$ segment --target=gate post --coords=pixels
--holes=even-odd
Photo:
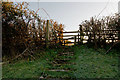
[[[83,44],[83,36],[84,38],[83,32],[82,25],[78,25],[81,27],[79,27],[80,33],[80,44]]]
[[[46,45],[45,43],[47,49],[49,46],[49,21],[48,19],[46,25],[46,30],[45,39]]]
[[[76,45],[76,35],[74,38],[74,45]]]

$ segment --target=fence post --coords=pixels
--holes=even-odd
[[[61,46],[62,45],[61,38],[61,32],[59,30],[59,36],[58,34],[59,38],[59,45]]]
[[[79,32],[78,34],[78,45],[79,43]]]
[[[65,39],[64,41],[64,47],[65,45]]]
[[[88,44],[91,43],[91,36],[92,38],[91,34],[92,36],[91,31],[88,37]]]
[[[74,38],[74,45],[76,45],[76,35]]]
[[[93,32],[94,38],[94,48],[97,49],[97,41],[96,36],[96,32]]]
[[[114,37],[112,35],[112,45],[114,42]]]
[[[45,35],[46,47],[47,49],[49,46],[49,20],[47,20],[46,27],[46,35]]]
[[[83,34],[82,25],[78,25],[81,27],[79,27],[80,33],[80,43],[83,44],[83,39],[84,35]]]

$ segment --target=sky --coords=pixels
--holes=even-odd
[[[39,2],[37,1],[42,2],[109,2],[107,1],[114,2],[118,2],[120,0],[1,0],[5,2],[6,1],[19,2],[25,1],[26,2]]]
[[[105,10],[103,11],[99,17],[103,16],[112,15],[113,15],[113,14],[118,12],[118,3],[117,1],[115,2],[29,2],[29,8],[36,11],[39,8],[44,8],[49,15],[51,19],[55,20],[59,23],[60,23],[64,24],[65,28],[63,29],[66,31],[74,31],[79,29],[79,25],[82,21],[87,20],[88,20],[92,17],[96,16],[105,8]],[[39,12],[38,10],[38,13],[41,17],[43,19],[47,19],[45,20],[49,19],[48,15],[41,9],[40,10]],[[105,7],[107,5],[106,9]]]

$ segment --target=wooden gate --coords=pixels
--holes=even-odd
[[[87,42],[87,43],[91,43],[89,42],[94,43],[96,43],[94,44],[98,45],[96,44],[104,41],[106,43],[113,43],[119,40],[120,40],[119,36],[120,34],[120,30],[116,30],[110,29],[102,30],[95,32],[91,31],[87,31],[85,30],[84,32],[81,25],[78,31],[72,31],[62,32],[63,36],[62,38],[58,37],[60,38],[59,41],[60,43],[61,41],[63,46],[64,44],[64,46],[69,44],[74,45],[79,44],[83,44]],[[73,42],[70,41],[73,40]],[[74,34],[76,35],[73,35]],[[67,38],[68,37],[70,38]]]

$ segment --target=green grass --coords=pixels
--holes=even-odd
[[[108,54],[104,54],[105,52],[105,50],[103,49],[98,49],[96,52],[94,49],[85,47],[86,46],[82,46],[80,47],[75,47],[74,50],[76,54],[76,65],[74,66],[77,70],[74,73],[74,74],[76,77],[77,78],[82,78],[80,77],[85,78],[115,78],[119,76],[117,76],[118,72],[118,56],[117,54],[115,55],[115,53],[117,53],[116,51],[112,50],[114,51],[112,51]],[[112,52],[113,54],[114,52],[114,54],[113,56]]]
[[[54,53],[53,50],[50,50],[50,51],[46,51],[46,53],[39,53],[39,59],[30,61],[25,60],[21,60],[17,62],[9,64],[7,64],[3,65],[3,71],[2,69],[3,73],[3,78],[38,78],[43,74],[41,73],[46,71],[44,70],[48,67],[49,67],[48,61],[45,59],[52,60],[53,58],[54,57],[51,57],[55,55],[55,51]],[[51,51],[52,53],[52,54],[51,56]]]
[[[46,51],[42,54],[39,53],[39,50],[38,52],[39,58],[33,61],[21,60],[18,61],[14,63],[8,64],[3,65],[2,71],[3,71],[2,77],[5,78],[38,78],[44,74],[45,76],[56,77],[56,78],[61,77],[66,78],[64,77],[81,78],[116,78],[118,73],[118,55],[116,50],[112,50],[109,54],[103,54],[107,51],[105,49],[101,49],[95,50],[91,48],[89,48],[85,46],[77,46],[73,47],[70,47],[69,50],[65,49],[50,49]],[[51,63],[57,56],[55,56],[59,53],[64,52],[70,51],[68,50],[74,51],[75,56],[67,56],[71,58],[72,58],[70,62],[76,64],[67,65],[57,66],[53,66]],[[50,68],[70,68],[74,70],[67,72],[52,72],[47,70]],[[58,59],[59,58],[66,58],[68,57],[62,56],[58,56]]]

